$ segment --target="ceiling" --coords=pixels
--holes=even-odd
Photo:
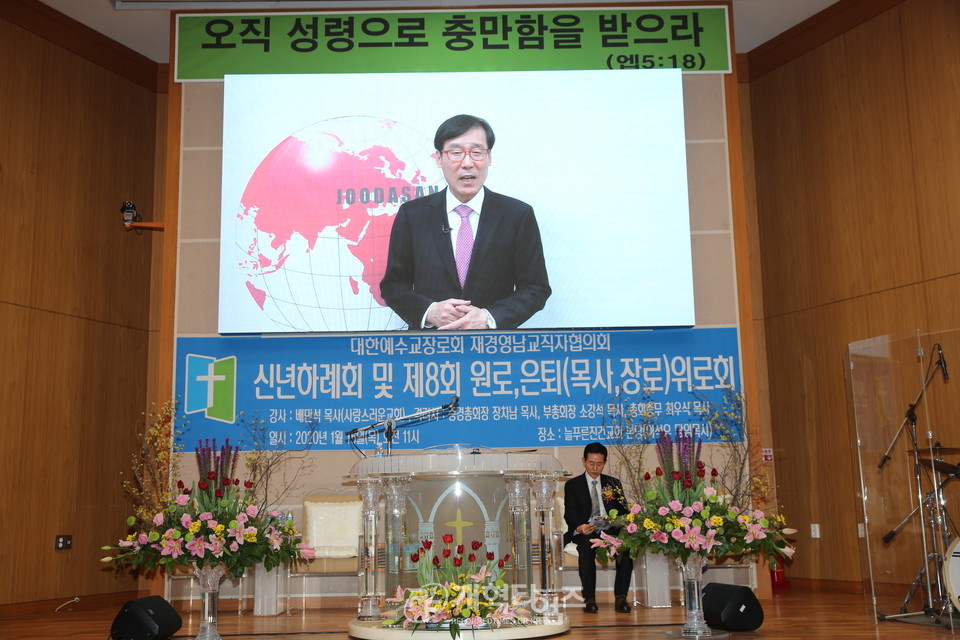
[[[310,3],[304,0],[272,1],[191,0],[185,2],[150,0],[39,0],[45,4],[157,62],[169,62],[171,8],[188,8],[204,10],[236,10],[260,12],[273,8],[336,8],[377,9],[434,6],[438,8],[490,6],[581,6],[588,3],[583,0],[318,0]],[[839,0],[732,0],[737,53],[746,53]]]

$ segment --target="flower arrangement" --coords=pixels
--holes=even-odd
[[[102,548],[113,553],[102,561],[149,571],[158,567],[193,566],[200,568],[221,564],[232,577],[241,577],[246,569],[262,563],[268,571],[284,562],[311,558],[314,550],[304,543],[293,522],[284,520],[278,510],[267,511],[254,504],[248,492],[253,486],[251,482],[245,482],[241,491],[241,482],[234,474],[239,454],[239,447],[231,447],[228,439],[218,452],[215,439],[213,443],[201,441],[195,451],[201,479],[188,489],[181,480],[177,485],[178,492],[147,520],[129,517],[126,523],[134,530],[116,545]]]
[[[433,540],[423,540],[418,551],[411,554],[410,559],[416,570],[418,586],[413,588],[398,587],[394,597],[387,597],[387,602],[397,606],[382,624],[386,626],[419,627],[448,627],[452,637],[456,639],[461,628],[476,629],[509,625],[522,625],[530,623],[529,610],[521,607],[518,602],[508,602],[507,589],[501,574],[511,555],[507,554],[498,560],[492,551],[482,552],[483,542],[473,540],[468,549],[463,544],[453,547],[453,534],[443,534],[444,548],[434,550]]]
[[[602,558],[628,552],[632,558],[647,551],[672,556],[685,563],[689,556],[766,555],[774,564],[780,558],[791,558],[794,552],[784,536],[796,531],[787,528],[783,516],[735,506],[712,485],[719,474],[715,468],[708,473],[704,464],[699,458],[701,442],[691,437],[678,436],[675,443],[668,433],[659,434],[656,444],[661,466],[643,476],[646,485],[642,502],[633,503],[624,515],[612,510],[607,516],[613,525],[621,528],[616,537],[601,531],[600,537],[592,541]]]

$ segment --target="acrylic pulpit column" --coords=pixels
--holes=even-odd
[[[405,518],[407,511],[406,504],[410,489],[411,478],[408,474],[401,476],[387,476],[383,478],[384,484],[386,521],[385,532],[387,587],[388,593],[392,593],[396,586],[388,577],[398,576],[403,572],[405,560],[405,543],[407,539],[407,529],[405,525]]]
[[[383,488],[382,479],[364,478],[357,481],[359,493],[362,499],[362,531],[358,553],[359,563],[359,597],[358,620],[381,620],[382,616],[379,604],[379,595],[376,590],[379,504]]]
[[[513,558],[515,582],[512,586],[514,590],[512,597],[533,598],[534,594],[533,566],[531,549],[529,500],[530,490],[530,474],[506,475],[504,479],[511,522],[510,530],[511,536],[511,551]]]
[[[553,525],[557,474],[549,472],[532,474],[531,485],[537,517],[540,554],[539,562],[540,566],[539,584],[541,605],[537,609],[537,616],[553,619],[559,616],[559,597],[557,586],[556,563],[560,550],[555,548]]]

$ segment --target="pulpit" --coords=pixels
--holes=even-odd
[[[412,558],[425,540],[453,539],[453,546],[481,544],[498,559],[510,555],[501,573],[512,601],[522,599],[532,613],[533,623],[520,627],[469,631],[478,636],[521,638],[549,636],[569,629],[569,621],[559,612],[555,558],[559,558],[552,532],[554,497],[558,479],[569,475],[555,457],[535,451],[508,452],[470,445],[447,445],[416,452],[364,458],[353,467],[346,479],[357,484],[363,503],[363,524],[361,537],[358,617],[349,627],[350,635],[360,638],[391,638],[397,630],[381,627],[380,593],[376,585],[381,584],[387,594],[419,586]],[[379,568],[374,560],[378,546],[386,550],[386,565]]]

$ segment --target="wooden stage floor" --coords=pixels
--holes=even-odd
[[[757,631],[731,634],[731,638],[744,639],[809,640],[813,638],[855,640],[924,640],[928,638],[949,638],[953,635],[949,628],[890,621],[876,623],[864,596],[845,593],[829,593],[790,589],[776,592],[772,599],[762,601],[766,620]],[[225,639],[252,640],[258,638],[277,640],[304,640],[312,638],[347,639],[346,623],[355,616],[355,609],[334,609],[330,608],[272,617],[237,616],[234,611],[222,611],[218,630]],[[590,640],[615,637],[619,640],[661,640],[667,631],[679,629],[685,615],[681,606],[652,610],[638,607],[630,614],[615,613],[610,602],[602,602],[599,614],[587,615],[579,607],[566,609],[572,626],[568,633],[557,637],[567,640]],[[0,618],[0,639],[5,640],[49,640],[57,638],[76,640],[106,640],[118,607],[84,609],[83,601],[54,613]],[[197,632],[198,616],[183,612],[183,627],[172,639],[192,639]],[[899,608],[899,602],[890,601],[886,613],[892,613]],[[445,633],[438,633],[437,640],[450,637]]]

